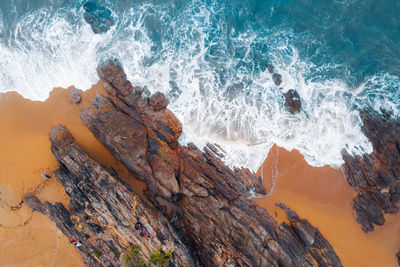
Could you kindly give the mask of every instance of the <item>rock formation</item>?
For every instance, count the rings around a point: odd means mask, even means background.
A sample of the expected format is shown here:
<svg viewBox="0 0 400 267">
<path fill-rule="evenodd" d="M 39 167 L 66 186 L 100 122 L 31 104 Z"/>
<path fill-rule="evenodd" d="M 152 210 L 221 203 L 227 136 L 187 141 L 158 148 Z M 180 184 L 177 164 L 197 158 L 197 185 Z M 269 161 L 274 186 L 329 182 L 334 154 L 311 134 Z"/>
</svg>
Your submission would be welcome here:
<svg viewBox="0 0 400 267">
<path fill-rule="evenodd" d="M 121 255 L 134 245 L 139 245 L 142 249 L 144 258 L 149 255 L 150 251 L 159 250 L 168 251 L 176 255 L 172 261 L 177 266 L 192 266 L 196 264 L 192 259 L 190 252 L 177 235 L 168 221 L 161 213 L 150 204 L 140 198 L 126 185 L 104 168 L 85 154 L 65 127 L 60 125 L 53 128 L 50 137 L 52 151 L 59 163 L 60 167 L 54 174 L 57 180 L 64 186 L 67 193 L 70 197 L 69 211 L 60 202 L 53 205 L 47 202 L 43 203 L 34 195 L 27 195 L 24 200 L 31 208 L 48 216 L 55 222 L 57 226 L 69 239 L 79 240 L 82 244 L 78 249 L 85 263 L 89 266 L 121 266 Z M 141 237 L 135 227 L 137 221 L 145 225 L 146 237 Z"/>
<path fill-rule="evenodd" d="M 100 5 L 96 3 L 98 2 L 91 0 L 90 0 L 85 3 L 83 7 L 85 11 L 83 15 L 84 18 L 87 23 L 91 25 L 92 31 L 97 34 L 107 32 L 115 23 L 115 19 L 113 16 L 111 11 L 105 7 L 104 7 Z"/>
<path fill-rule="evenodd" d="M 146 182 L 147 188 L 143 200 L 113 174 L 88 157 L 77 144 L 69 132 L 62 126 L 55 127 L 50 136 L 52 151 L 61 167 L 54 174 L 71 198 L 69 210 L 59 204 L 42 203 L 33 195 L 26 196 L 25 200 L 33 209 L 49 216 L 68 238 L 77 237 L 84 245 L 78 248 L 87 266 L 118 266 L 125 251 L 133 245 L 139 245 L 143 259 L 148 259 L 152 249 L 172 253 L 171 266 L 316 266 L 342 266 L 332 248 L 317 229 L 285 207 L 290 223 L 280 225 L 264 210 L 248 199 L 255 195 L 266 195 L 261 179 L 248 170 L 236 168 L 232 170 L 223 164 L 213 144 L 205 147 L 203 152 L 193 145 L 181 146 L 177 141 L 182 131 L 181 123 L 166 107 L 168 102 L 163 94 L 157 93 L 148 98 L 142 97 L 143 89 L 131 85 L 119 63 L 114 60 L 108 60 L 98 67 L 98 74 L 105 83 L 106 96 L 97 95 L 91 107 L 82 110 L 81 118 L 93 133 L 132 173 L 135 177 Z M 141 238 L 134 226 L 138 222 L 142 223 L 148 235 Z"/>
<path fill-rule="evenodd" d="M 290 222 L 290 226 L 283 222 L 283 226 L 291 230 L 293 229 L 300 238 L 304 245 L 308 247 L 311 254 L 318 262 L 326 262 L 327 266 L 340 266 L 341 264 L 340 260 L 337 256 L 327 240 L 322 236 L 318 229 L 312 226 L 307 220 L 299 218 L 297 214 L 289 209 L 286 205 L 281 203 L 277 205 L 285 211 Z"/>
<path fill-rule="evenodd" d="M 73 88 L 68 94 L 70 102 L 74 104 L 79 104 L 81 101 L 82 90 L 75 88 Z"/>
<path fill-rule="evenodd" d="M 294 114 L 300 111 L 301 107 L 301 102 L 300 97 L 295 89 L 291 89 L 286 93 L 284 94 L 285 100 L 285 105 L 288 110 L 291 114 Z"/>
<path fill-rule="evenodd" d="M 382 115 L 372 110 L 360 111 L 360 114 L 363 124 L 362 130 L 371 142 L 373 146 L 373 153 L 361 156 L 351 156 L 343 150 L 343 158 L 345 162 L 343 169 L 348 183 L 358 194 L 354 201 L 353 206 L 357 215 L 357 220 L 361 225 L 364 232 L 374 231 L 374 225 L 382 225 L 384 222 L 384 213 L 397 213 L 400 209 L 400 120 L 391 118 L 389 114 L 383 113 Z"/>
</svg>

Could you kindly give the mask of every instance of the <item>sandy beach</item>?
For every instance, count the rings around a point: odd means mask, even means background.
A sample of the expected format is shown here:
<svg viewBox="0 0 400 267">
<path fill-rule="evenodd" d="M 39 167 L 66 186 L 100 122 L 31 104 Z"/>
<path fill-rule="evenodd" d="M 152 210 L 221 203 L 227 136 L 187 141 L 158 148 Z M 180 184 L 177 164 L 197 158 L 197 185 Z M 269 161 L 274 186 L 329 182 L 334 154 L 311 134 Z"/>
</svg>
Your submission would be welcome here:
<svg viewBox="0 0 400 267">
<path fill-rule="evenodd" d="M 352 200 L 355 194 L 345 180 L 342 171 L 331 168 L 327 166 L 318 168 L 309 166 L 298 151 L 289 152 L 284 149 L 274 146 L 270 151 L 268 156 L 259 172 L 263 171 L 264 184 L 268 192 L 272 185 L 272 180 L 276 181 L 275 189 L 271 197 L 255 200 L 259 205 L 265 208 L 275 217 L 276 211 L 278 220 L 284 220 L 283 213 L 274 203 L 284 203 L 292 209 L 300 216 L 309 220 L 311 224 L 318 228 L 335 250 L 342 262 L 343 266 L 368 266 L 372 267 L 381 266 L 397 266 L 397 260 L 395 255 L 400 247 L 400 214 L 385 216 L 386 221 L 384 225 L 376 228 L 374 232 L 366 234 L 362 231 L 355 219 L 355 213 L 352 208 Z"/>
<path fill-rule="evenodd" d="M 2 266 L 84 266 L 78 251 L 46 216 L 32 211 L 21 201 L 25 193 L 34 191 L 42 201 L 61 202 L 68 207 L 69 200 L 62 186 L 54 179 L 41 178 L 41 172 L 50 173 L 58 167 L 56 161 L 51 153 L 48 135 L 54 125 L 61 123 L 67 126 L 88 155 L 104 165 L 114 168 L 122 179 L 131 185 L 136 192 L 141 194 L 145 184 L 135 180 L 128 172 L 94 137 L 81 120 L 79 114 L 80 109 L 88 105 L 96 93 L 103 91 L 101 82 L 82 94 L 82 103 L 75 105 L 70 103 L 67 96 L 69 89 L 55 88 L 46 102 L 30 101 L 13 92 L 0 95 L 0 262 Z M 265 208 L 280 221 L 284 220 L 283 214 L 274 204 L 280 202 L 284 203 L 319 229 L 332 245 L 345 266 L 396 266 L 395 252 L 400 248 L 400 214 L 385 217 L 387 222 L 381 227 L 377 227 L 373 233 L 365 234 L 355 220 L 355 215 L 351 207 L 352 200 L 354 193 L 346 183 L 340 170 L 336 170 L 329 167 L 315 168 L 308 165 L 297 151 L 289 152 L 275 146 L 271 150 L 261 169 L 267 191 L 271 189 L 274 180 L 276 184 L 272 196 L 255 200 L 261 206 Z"/>
<path fill-rule="evenodd" d="M 25 193 L 34 191 L 42 201 L 47 201 L 51 203 L 60 202 L 68 207 L 69 199 L 61 185 L 54 179 L 41 178 L 41 172 L 50 174 L 58 165 L 50 150 L 50 144 L 48 136 L 52 127 L 60 123 L 66 125 L 80 144 L 89 155 L 106 166 L 114 168 L 122 179 L 126 181 L 140 193 L 144 187 L 144 183 L 139 182 L 131 177 L 126 169 L 95 138 L 83 123 L 79 116 L 80 109 L 88 105 L 93 98 L 96 92 L 101 91 L 104 84 L 100 83 L 82 94 L 82 102 L 78 105 L 70 104 L 68 97 L 69 90 L 57 88 L 52 91 L 46 102 L 37 102 L 28 100 L 13 92 L 0 95 L 0 242 L 0 266 L 85 266 L 77 250 L 61 232 L 51 220 L 38 212 L 34 212 L 21 201 Z"/>
</svg>

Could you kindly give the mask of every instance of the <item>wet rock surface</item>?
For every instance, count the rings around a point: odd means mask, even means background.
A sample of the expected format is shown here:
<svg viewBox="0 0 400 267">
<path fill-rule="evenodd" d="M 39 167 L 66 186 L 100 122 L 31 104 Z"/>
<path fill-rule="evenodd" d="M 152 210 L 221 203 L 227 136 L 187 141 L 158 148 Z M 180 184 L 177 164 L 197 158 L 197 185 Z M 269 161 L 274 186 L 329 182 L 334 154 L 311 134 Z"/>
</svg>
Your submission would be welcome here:
<svg viewBox="0 0 400 267">
<path fill-rule="evenodd" d="M 115 19 L 113 16 L 111 11 L 107 8 L 100 5 L 95 1 L 91 0 L 90 0 L 85 3 L 83 7 L 85 11 L 83 15 L 84 18 L 87 23 L 91 25 L 92 31 L 97 34 L 107 32 L 115 23 Z"/>
<path fill-rule="evenodd" d="M 296 90 L 292 89 L 291 89 L 286 93 L 284 93 L 285 101 L 285 105 L 288 111 L 292 114 L 294 114 L 300 111 L 301 107 L 301 102 L 300 97 Z"/>
<path fill-rule="evenodd" d="M 84 244 L 78 248 L 88 266 L 119 266 L 122 253 L 135 243 L 141 247 L 144 258 L 148 258 L 151 250 L 156 249 L 171 252 L 173 256 L 170 266 L 316 266 L 342 266 L 333 250 L 318 230 L 286 208 L 291 223 L 279 225 L 267 212 L 248 199 L 255 195 L 265 195 L 266 191 L 262 184 L 262 180 L 249 170 L 236 168 L 232 170 L 223 164 L 217 145 L 209 145 L 202 151 L 192 144 L 182 146 L 176 142 L 182 133 L 182 126 L 175 116 L 166 108 L 166 99 L 158 93 L 149 98 L 142 96 L 143 90 L 131 85 L 118 62 L 110 59 L 98 67 L 99 76 L 105 81 L 106 96 L 97 95 L 91 106 L 82 110 L 81 118 L 93 133 L 132 173 L 135 177 L 146 182 L 147 188 L 143 200 L 127 186 L 86 155 L 63 126 L 56 126 L 51 134 L 52 151 L 61 166 L 54 175 L 62 183 L 71 199 L 69 211 L 60 204 L 41 203 L 34 195 L 25 196 L 26 202 L 35 210 L 49 216 L 68 238 L 78 238 Z M 138 221 L 142 222 L 149 235 L 141 239 L 133 225 Z M 94 256 L 94 250 L 102 254 L 100 259 Z"/>
<path fill-rule="evenodd" d="M 272 76 L 273 82 L 274 80 L 275 85 L 279 86 L 282 82 L 282 77 L 281 75 L 277 73 L 273 73 Z"/>
<path fill-rule="evenodd" d="M 75 88 L 74 88 L 68 93 L 69 99 L 69 101 L 74 104 L 79 104 L 81 101 L 81 96 L 83 91 L 79 89 Z"/>
<path fill-rule="evenodd" d="M 373 110 L 360 111 L 360 115 L 363 122 L 362 130 L 371 142 L 373 146 L 373 153 L 366 155 L 353 157 L 344 151 L 342 156 L 345 162 L 343 169 L 348 183 L 358 194 L 354 200 L 353 205 L 357 215 L 357 220 L 361 225 L 363 231 L 369 232 L 374 230 L 374 225 L 380 225 L 384 224 L 384 213 L 397 213 L 400 209 L 400 120 L 391 118 L 389 114 L 379 114 Z"/>
</svg>

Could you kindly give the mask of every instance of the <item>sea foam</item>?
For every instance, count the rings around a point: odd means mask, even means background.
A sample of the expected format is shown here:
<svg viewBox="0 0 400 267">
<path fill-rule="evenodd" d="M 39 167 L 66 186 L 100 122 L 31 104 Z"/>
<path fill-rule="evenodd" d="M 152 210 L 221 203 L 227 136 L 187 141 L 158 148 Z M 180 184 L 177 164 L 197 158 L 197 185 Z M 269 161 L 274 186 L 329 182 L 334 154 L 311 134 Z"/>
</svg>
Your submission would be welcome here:
<svg viewBox="0 0 400 267">
<path fill-rule="evenodd" d="M 260 35 L 256 31 L 236 32 L 215 24 L 215 18 L 222 12 L 219 5 L 208 5 L 196 3 L 188 6 L 186 16 L 172 17 L 162 8 L 147 4 L 138 5 L 118 15 L 118 23 L 105 34 L 95 35 L 82 18 L 82 9 L 60 10 L 54 14 L 43 8 L 25 16 L 16 24 L 8 41 L 0 42 L 0 92 L 17 91 L 26 98 L 44 101 L 54 87 L 67 87 L 72 85 L 85 90 L 98 81 L 95 68 L 100 60 L 109 56 L 117 56 L 121 61 L 129 79 L 135 85 L 147 87 L 151 92 L 162 91 L 170 101 L 169 107 L 183 123 L 183 134 L 179 142 L 184 144 L 192 142 L 201 147 L 208 143 L 218 143 L 227 152 L 224 159 L 227 164 L 248 167 L 255 171 L 265 158 L 272 145 L 276 144 L 289 150 L 298 149 L 308 163 L 314 166 L 330 165 L 336 167 L 343 163 L 340 151 L 344 149 L 353 154 L 371 153 L 372 146 L 361 130 L 361 122 L 358 110 L 367 104 L 379 110 L 385 104 L 393 110 L 400 109 L 390 97 L 399 93 L 384 89 L 398 82 L 397 78 L 383 74 L 370 78 L 358 88 L 348 88 L 344 81 L 337 79 L 327 79 L 309 78 L 313 69 L 333 66 L 315 66 L 309 61 L 300 57 L 297 50 L 289 41 L 293 37 L 289 29 L 273 29 L 266 35 Z M 302 111 L 294 116 L 285 109 L 283 93 L 296 88 L 302 100 Z M 282 75 L 282 83 L 279 87 L 275 85 L 270 74 L 265 68 L 266 61 L 275 66 L 275 70 Z"/>
</svg>

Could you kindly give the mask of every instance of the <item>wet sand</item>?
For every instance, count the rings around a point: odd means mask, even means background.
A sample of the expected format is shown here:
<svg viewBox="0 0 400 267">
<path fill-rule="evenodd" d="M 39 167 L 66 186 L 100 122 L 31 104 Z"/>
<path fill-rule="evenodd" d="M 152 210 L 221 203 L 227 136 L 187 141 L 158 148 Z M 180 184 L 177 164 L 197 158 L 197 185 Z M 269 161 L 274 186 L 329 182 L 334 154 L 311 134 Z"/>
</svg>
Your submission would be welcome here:
<svg viewBox="0 0 400 267">
<path fill-rule="evenodd" d="M 142 192 L 145 184 L 133 180 L 126 169 L 111 154 L 103 145 L 99 143 L 83 123 L 79 116 L 80 109 L 89 105 L 96 92 L 102 92 L 103 83 L 100 83 L 82 95 L 82 103 L 76 105 L 70 104 L 67 95 L 69 90 L 58 88 L 52 91 L 48 100 L 44 102 L 36 102 L 25 99 L 15 92 L 0 94 L 0 241 L 0 266 L 85 266 L 77 250 L 58 229 L 52 221 L 45 216 L 37 212 L 32 212 L 22 201 L 23 194 L 34 191 L 42 201 L 47 201 L 51 203 L 62 202 L 67 208 L 70 201 L 63 188 L 54 178 L 46 179 L 41 177 L 41 172 L 50 173 L 58 167 L 57 163 L 50 150 L 50 144 L 48 136 L 52 127 L 60 123 L 66 125 L 78 142 L 91 157 L 107 166 L 115 169 L 123 180 L 128 181 L 137 192 Z"/>
<path fill-rule="evenodd" d="M 133 179 L 125 168 L 95 138 L 83 123 L 79 116 L 80 109 L 87 106 L 97 92 L 101 93 L 103 84 L 100 83 L 82 95 L 82 103 L 76 106 L 68 102 L 68 90 L 58 88 L 53 90 L 48 100 L 44 102 L 36 102 L 25 99 L 15 92 L 0 94 L 0 266 L 84 266 L 78 251 L 46 216 L 32 211 L 21 202 L 23 194 L 34 191 L 42 201 L 61 202 L 68 208 L 69 199 L 61 185 L 54 179 L 45 179 L 40 176 L 41 172 L 50 173 L 57 168 L 57 162 L 51 153 L 48 135 L 52 127 L 59 123 L 66 125 L 89 156 L 108 167 L 112 166 L 123 180 L 130 184 L 139 195 L 145 187 L 143 183 Z M 274 203 L 283 202 L 298 213 L 301 217 L 306 218 L 324 234 L 340 257 L 344 266 L 396 266 L 395 252 L 400 248 L 400 214 L 393 216 L 387 216 L 385 225 L 368 234 L 363 233 L 355 220 L 355 215 L 351 208 L 351 202 L 354 194 L 346 183 L 341 172 L 328 167 L 314 168 L 308 165 L 297 151 L 289 152 L 275 146 L 270 152 L 263 166 L 264 182 L 267 189 L 271 189 L 271 180 L 273 176 L 277 178 L 274 193 L 271 197 L 255 200 L 258 204 L 270 211 L 273 216 L 277 211 L 277 219 L 281 221 L 285 219 L 284 213 L 274 206 Z"/>
<path fill-rule="evenodd" d="M 385 216 L 386 221 L 384 225 L 376 228 L 374 232 L 365 234 L 355 220 L 355 214 L 351 206 L 354 193 L 344 179 L 342 171 L 333 169 L 327 166 L 319 168 L 309 166 L 298 151 L 289 152 L 274 145 L 262 167 L 265 188 L 270 191 L 274 178 L 276 182 L 274 191 L 271 197 L 254 200 L 261 206 L 270 211 L 271 215 L 281 221 L 285 219 L 283 212 L 274 203 L 284 203 L 293 210 L 301 217 L 309 220 L 311 224 L 317 227 L 334 248 L 344 266 L 382 267 L 387 266 L 398 266 L 395 255 L 400 248 L 400 214 Z"/>
</svg>

